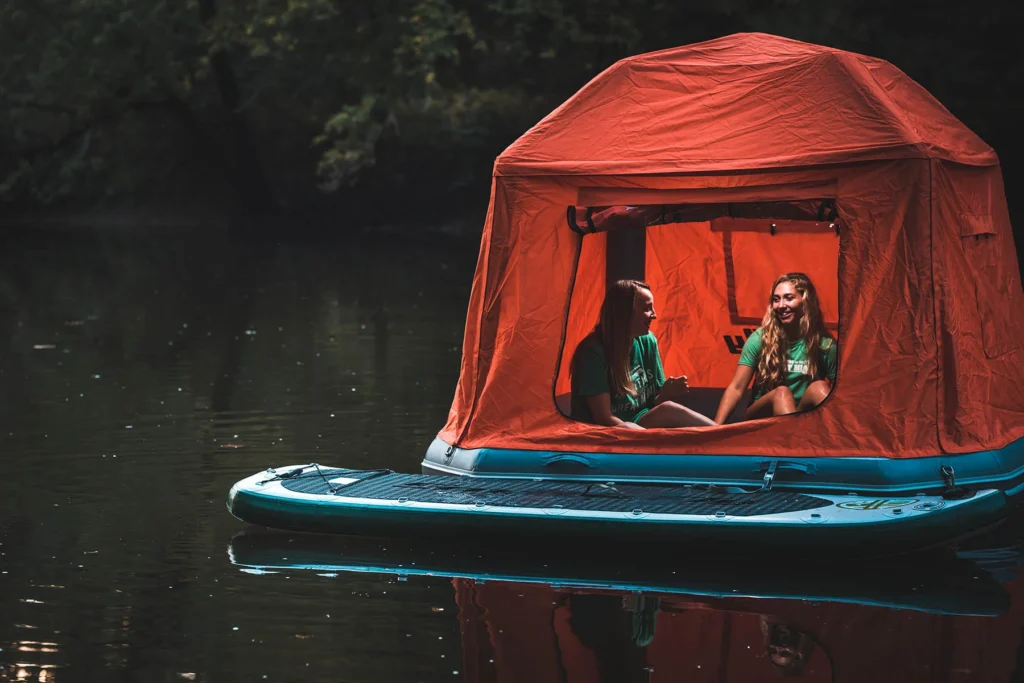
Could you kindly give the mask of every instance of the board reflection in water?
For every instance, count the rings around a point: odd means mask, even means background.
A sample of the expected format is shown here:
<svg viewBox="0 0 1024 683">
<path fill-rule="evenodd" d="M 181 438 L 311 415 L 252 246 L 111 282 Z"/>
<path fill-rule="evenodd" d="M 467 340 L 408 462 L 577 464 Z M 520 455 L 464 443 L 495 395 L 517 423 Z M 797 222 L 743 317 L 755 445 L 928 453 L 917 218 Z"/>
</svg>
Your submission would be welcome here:
<svg viewBox="0 0 1024 683">
<path fill-rule="evenodd" d="M 925 556 L 834 568 L 829 576 L 819 567 L 773 567 L 778 558 L 754 569 L 690 560 L 659 568 L 652 557 L 621 549 L 584 556 L 546 549 L 541 562 L 514 548 L 464 547 L 422 542 L 294 534 L 251 529 L 231 539 L 231 561 L 244 570 L 332 572 L 333 581 L 355 572 L 390 574 L 414 581 L 423 576 L 452 578 L 462 643 L 461 681 L 688 681 L 722 683 L 728 681 L 1010 681 L 1018 670 L 1018 651 L 1024 619 L 1024 581 L 1016 578 L 1020 555 L 1017 547 L 988 550 L 961 557 Z"/>
</svg>

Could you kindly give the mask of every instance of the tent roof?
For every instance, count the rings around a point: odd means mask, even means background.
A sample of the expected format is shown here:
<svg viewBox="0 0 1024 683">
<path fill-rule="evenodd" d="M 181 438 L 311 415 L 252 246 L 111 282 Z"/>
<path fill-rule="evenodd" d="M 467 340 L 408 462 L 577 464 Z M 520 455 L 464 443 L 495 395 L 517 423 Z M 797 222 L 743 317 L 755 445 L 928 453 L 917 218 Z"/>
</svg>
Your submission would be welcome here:
<svg viewBox="0 0 1024 683">
<path fill-rule="evenodd" d="M 902 158 L 937 158 L 975 166 L 995 165 L 999 162 L 993 150 L 907 75 L 884 60 L 770 35 L 750 32 L 624 59 L 611 66 L 511 145 L 496 161 L 495 175 L 599 175 L 736 171 Z"/>
</svg>

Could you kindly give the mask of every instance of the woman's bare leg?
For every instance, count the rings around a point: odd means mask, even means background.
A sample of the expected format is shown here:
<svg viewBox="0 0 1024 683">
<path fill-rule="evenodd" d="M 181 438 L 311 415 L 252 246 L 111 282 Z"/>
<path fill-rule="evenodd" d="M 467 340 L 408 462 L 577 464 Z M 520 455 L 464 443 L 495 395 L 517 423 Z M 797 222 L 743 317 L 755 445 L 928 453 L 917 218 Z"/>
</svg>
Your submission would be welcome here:
<svg viewBox="0 0 1024 683">
<path fill-rule="evenodd" d="M 789 414 L 797 411 L 797 404 L 790 389 L 785 386 L 780 386 L 760 397 L 749 406 L 745 412 L 745 419 L 749 420 Z"/>
<path fill-rule="evenodd" d="M 811 383 L 802 397 L 797 407 L 798 412 L 808 410 L 817 406 L 828 396 L 831 391 L 831 384 L 825 380 L 818 380 Z"/>
<path fill-rule="evenodd" d="M 682 405 L 671 401 L 667 401 L 654 407 L 639 419 L 637 423 L 646 428 L 666 428 L 700 426 L 712 426 L 716 424 L 713 420 Z"/>
</svg>

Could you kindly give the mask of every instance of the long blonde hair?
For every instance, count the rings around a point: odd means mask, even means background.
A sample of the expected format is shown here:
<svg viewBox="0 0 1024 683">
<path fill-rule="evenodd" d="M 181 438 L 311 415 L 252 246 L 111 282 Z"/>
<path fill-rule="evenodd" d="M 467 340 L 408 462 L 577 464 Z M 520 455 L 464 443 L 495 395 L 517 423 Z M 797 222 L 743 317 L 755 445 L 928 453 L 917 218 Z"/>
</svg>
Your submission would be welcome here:
<svg viewBox="0 0 1024 683">
<path fill-rule="evenodd" d="M 601 309 L 599 321 L 591 333 L 600 341 L 603 347 L 609 371 L 610 391 L 612 395 L 627 395 L 636 397 L 637 391 L 631 376 L 631 370 L 629 358 L 633 340 L 631 325 L 635 306 L 640 290 L 650 291 L 650 284 L 637 280 L 619 280 L 609 285 Z M 574 371 L 576 363 L 575 356 L 570 366 L 570 372 Z"/>
<path fill-rule="evenodd" d="M 807 275 L 796 271 L 779 276 L 770 289 L 767 309 L 762 321 L 761 334 L 761 351 L 756 371 L 756 383 L 762 391 L 767 392 L 783 384 L 787 373 L 788 348 L 789 344 L 782 326 L 773 310 L 772 300 L 776 287 L 783 282 L 790 282 L 803 298 L 804 313 L 800 320 L 800 336 L 804 341 L 807 352 L 809 374 L 814 379 L 818 378 L 821 347 L 823 340 L 828 340 L 828 349 L 835 342 L 832 336 L 825 327 L 816 290 Z"/>
</svg>

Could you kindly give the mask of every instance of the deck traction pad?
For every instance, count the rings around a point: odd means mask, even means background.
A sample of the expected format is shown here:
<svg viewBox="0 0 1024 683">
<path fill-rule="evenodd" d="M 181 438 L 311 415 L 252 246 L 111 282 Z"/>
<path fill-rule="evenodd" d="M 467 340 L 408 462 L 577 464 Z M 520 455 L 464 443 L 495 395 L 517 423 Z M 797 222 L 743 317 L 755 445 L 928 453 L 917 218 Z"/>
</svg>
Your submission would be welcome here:
<svg viewBox="0 0 1024 683">
<path fill-rule="evenodd" d="M 404 499 L 414 502 L 501 507 L 540 508 L 562 507 L 568 510 L 618 512 L 640 511 L 660 514 L 750 516 L 795 512 L 831 506 L 830 500 L 795 492 L 770 490 L 741 493 L 710 491 L 707 486 L 573 482 L 529 479 L 488 479 L 390 473 L 320 467 L 318 471 L 313 469 L 282 482 L 283 488 L 298 493 L 382 500 Z M 329 480 L 343 477 L 359 479 L 351 484 L 328 484 Z"/>
</svg>

